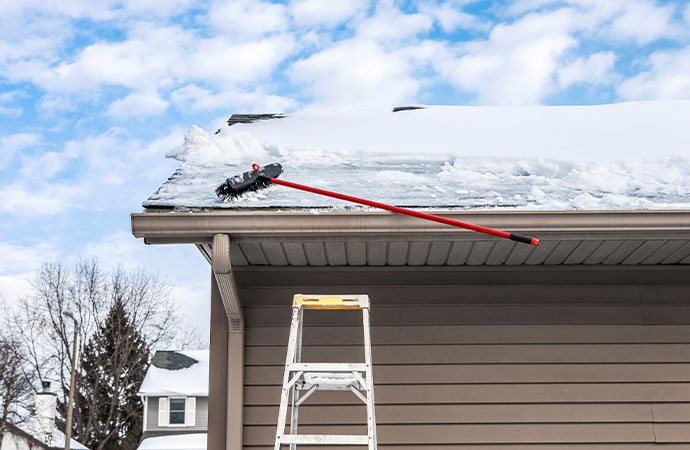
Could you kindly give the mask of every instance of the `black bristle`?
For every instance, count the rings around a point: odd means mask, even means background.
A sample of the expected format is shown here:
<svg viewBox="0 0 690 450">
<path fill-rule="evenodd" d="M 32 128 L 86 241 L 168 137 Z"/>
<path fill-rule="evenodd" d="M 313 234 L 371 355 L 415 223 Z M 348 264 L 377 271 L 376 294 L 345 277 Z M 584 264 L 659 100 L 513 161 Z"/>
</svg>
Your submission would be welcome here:
<svg viewBox="0 0 690 450">
<path fill-rule="evenodd" d="M 266 188 L 272 184 L 270 178 L 277 178 L 283 171 L 282 166 L 278 163 L 274 163 L 265 166 L 256 171 L 245 172 L 245 173 L 228 178 L 225 182 L 216 188 L 216 193 L 218 197 L 225 201 L 231 200 L 238 197 L 247 192 L 251 192 Z"/>
</svg>

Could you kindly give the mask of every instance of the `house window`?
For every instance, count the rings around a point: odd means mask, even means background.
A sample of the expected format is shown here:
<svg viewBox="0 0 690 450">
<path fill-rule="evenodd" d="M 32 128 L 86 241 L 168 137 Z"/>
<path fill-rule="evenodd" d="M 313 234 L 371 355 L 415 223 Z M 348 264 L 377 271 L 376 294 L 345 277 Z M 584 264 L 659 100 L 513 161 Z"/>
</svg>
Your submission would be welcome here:
<svg viewBox="0 0 690 450">
<path fill-rule="evenodd" d="M 169 425 L 184 425 L 185 421 L 186 399 L 182 398 L 169 398 Z"/>
</svg>

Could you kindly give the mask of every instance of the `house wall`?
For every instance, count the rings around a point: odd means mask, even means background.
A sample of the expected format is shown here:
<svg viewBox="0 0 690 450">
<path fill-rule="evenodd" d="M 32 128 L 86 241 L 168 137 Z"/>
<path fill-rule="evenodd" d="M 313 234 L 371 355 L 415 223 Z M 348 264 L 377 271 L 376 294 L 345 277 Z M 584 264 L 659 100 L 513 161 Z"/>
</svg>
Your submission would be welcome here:
<svg viewBox="0 0 690 450">
<path fill-rule="evenodd" d="M 666 442 L 664 449 L 687 448 L 690 438 L 690 270 L 676 268 L 579 267 L 457 270 L 384 269 L 332 270 L 249 270 L 236 273 L 245 310 L 244 448 L 267 449 L 273 446 L 293 293 L 368 293 L 372 302 L 372 331 L 378 441 L 381 448 L 441 450 L 481 446 L 481 450 L 572 449 L 647 449 Z M 361 315 L 356 311 L 306 311 L 303 361 L 362 361 Z M 348 392 L 316 392 L 300 409 L 300 433 L 365 434 L 365 408 Z"/>
<path fill-rule="evenodd" d="M 28 439 L 24 438 L 24 437 L 9 433 L 6 433 L 3 437 L 2 441 L 2 445 L 0 445 L 0 450 L 27 450 L 36 449 L 39 447 L 31 444 Z"/>
<path fill-rule="evenodd" d="M 208 427 L 208 397 L 196 397 L 196 403 L 195 426 L 158 426 L 158 413 L 159 397 L 148 397 L 148 408 L 147 415 L 146 432 L 155 432 L 160 431 L 177 432 L 181 431 L 194 432 L 206 431 Z"/>
</svg>

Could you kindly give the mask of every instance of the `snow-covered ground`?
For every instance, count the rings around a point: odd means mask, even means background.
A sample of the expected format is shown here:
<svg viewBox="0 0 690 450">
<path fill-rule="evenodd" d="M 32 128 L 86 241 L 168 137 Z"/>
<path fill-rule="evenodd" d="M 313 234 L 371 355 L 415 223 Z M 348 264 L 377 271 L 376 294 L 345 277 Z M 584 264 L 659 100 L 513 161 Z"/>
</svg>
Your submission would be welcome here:
<svg viewBox="0 0 690 450">
<path fill-rule="evenodd" d="M 226 203 L 219 200 L 213 190 L 228 177 L 249 170 L 252 163 L 280 162 L 285 170 L 282 179 L 387 203 L 411 207 L 476 209 L 504 208 L 564 210 L 576 209 L 690 209 L 690 101 L 628 103 L 598 106 L 471 107 L 433 106 L 411 111 L 367 110 L 300 112 L 278 119 L 223 127 L 217 135 L 192 126 L 181 147 L 171 150 L 168 155 L 183 162 L 173 176 L 143 204 L 147 207 L 168 206 L 179 208 L 311 207 L 348 208 L 352 204 L 277 186 Z"/>
<path fill-rule="evenodd" d="M 143 440 L 137 450 L 205 450 L 207 447 L 207 433 L 196 433 L 194 434 L 189 434 L 165 436 L 147 438 Z"/>
</svg>

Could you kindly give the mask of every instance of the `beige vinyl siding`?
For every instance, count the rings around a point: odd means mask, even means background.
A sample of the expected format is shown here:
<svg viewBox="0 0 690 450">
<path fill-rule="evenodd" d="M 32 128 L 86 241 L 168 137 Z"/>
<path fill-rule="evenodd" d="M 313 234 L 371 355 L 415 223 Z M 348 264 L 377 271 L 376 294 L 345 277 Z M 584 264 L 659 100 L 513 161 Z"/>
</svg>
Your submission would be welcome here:
<svg viewBox="0 0 690 450">
<path fill-rule="evenodd" d="M 664 449 L 686 448 L 690 440 L 690 286 L 683 284 L 590 284 L 564 272 L 567 283 L 545 278 L 545 284 L 482 286 L 454 285 L 405 285 L 404 275 L 387 287 L 375 282 L 348 286 L 296 285 L 304 279 L 296 275 L 293 286 L 283 286 L 266 281 L 261 287 L 239 288 L 245 303 L 246 332 L 245 337 L 244 445 L 248 449 L 272 449 L 290 317 L 290 302 L 293 293 L 368 293 L 372 301 L 372 336 L 379 445 L 383 448 L 439 450 L 480 445 L 482 450 L 649 449 L 666 442 Z M 362 361 L 360 313 L 307 311 L 305 317 L 303 361 Z M 318 392 L 300 408 L 300 433 L 365 434 L 365 407 L 348 392 Z"/>
<path fill-rule="evenodd" d="M 186 431 L 193 432 L 206 431 L 208 426 L 208 397 L 196 397 L 196 403 L 195 426 L 165 426 L 163 427 L 158 425 L 158 421 L 159 397 L 148 397 L 148 406 L 146 430 L 147 432 L 158 431 Z"/>
</svg>

